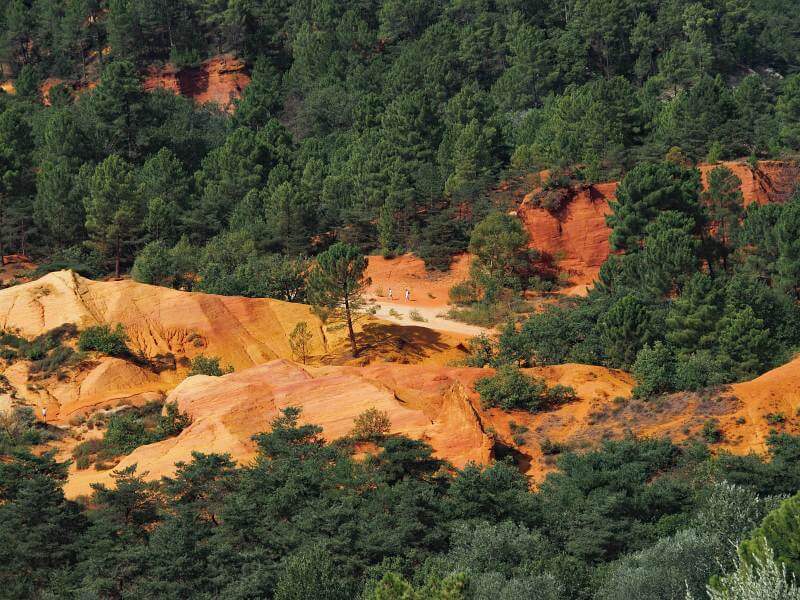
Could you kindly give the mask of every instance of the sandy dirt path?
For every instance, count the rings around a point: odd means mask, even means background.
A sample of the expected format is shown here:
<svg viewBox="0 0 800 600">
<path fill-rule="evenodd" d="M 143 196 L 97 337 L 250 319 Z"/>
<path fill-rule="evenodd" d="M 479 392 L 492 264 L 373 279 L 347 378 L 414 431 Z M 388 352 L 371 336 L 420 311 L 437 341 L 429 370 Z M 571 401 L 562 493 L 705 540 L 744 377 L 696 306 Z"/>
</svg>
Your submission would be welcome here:
<svg viewBox="0 0 800 600">
<path fill-rule="evenodd" d="M 409 302 L 388 302 L 380 298 L 374 298 L 374 304 L 377 308 L 376 317 L 396 324 L 421 326 L 435 330 L 448 332 L 471 336 L 476 336 L 483 333 L 488 334 L 492 333 L 491 329 L 471 325 L 444 318 L 447 308 L 435 307 L 417 306 L 413 300 Z M 410 313 L 416 310 L 425 321 L 418 321 L 411 318 Z"/>
</svg>

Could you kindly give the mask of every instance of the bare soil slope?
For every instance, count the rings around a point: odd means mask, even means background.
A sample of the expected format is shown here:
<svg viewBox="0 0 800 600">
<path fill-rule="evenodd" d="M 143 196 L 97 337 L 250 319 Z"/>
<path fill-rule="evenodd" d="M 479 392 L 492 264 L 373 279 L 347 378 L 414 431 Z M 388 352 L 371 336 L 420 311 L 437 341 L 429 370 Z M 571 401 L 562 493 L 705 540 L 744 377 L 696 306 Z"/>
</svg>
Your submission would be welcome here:
<svg viewBox="0 0 800 600">
<path fill-rule="evenodd" d="M 33 383 L 29 361 L 18 361 L 4 369 L 3 373 L 18 397 L 40 409 L 46 406 L 49 420 L 65 423 L 73 415 L 120 402 L 136 403 L 163 396 L 185 377 L 191 359 L 200 354 L 219 357 L 223 366 L 230 365 L 237 371 L 280 358 L 293 358 L 289 337 L 296 324 L 303 321 L 308 324 L 312 335 L 309 352 L 311 362 L 341 363 L 351 361 L 344 327 L 324 326 L 308 306 L 267 299 L 220 296 L 179 291 L 125 280 L 104 282 L 88 280 L 67 270 L 50 274 L 40 279 L 0 291 L 0 328 L 30 339 L 65 324 L 73 324 L 80 330 L 95 325 L 123 326 L 129 338 L 128 346 L 138 358 L 134 361 L 100 356 L 90 356 L 63 376 Z M 464 356 L 464 336 L 452 333 L 442 333 L 411 323 L 398 325 L 367 318 L 358 323 L 357 335 L 364 350 L 357 360 L 359 364 L 385 360 L 401 363 L 418 362 L 446 363 Z"/>
</svg>

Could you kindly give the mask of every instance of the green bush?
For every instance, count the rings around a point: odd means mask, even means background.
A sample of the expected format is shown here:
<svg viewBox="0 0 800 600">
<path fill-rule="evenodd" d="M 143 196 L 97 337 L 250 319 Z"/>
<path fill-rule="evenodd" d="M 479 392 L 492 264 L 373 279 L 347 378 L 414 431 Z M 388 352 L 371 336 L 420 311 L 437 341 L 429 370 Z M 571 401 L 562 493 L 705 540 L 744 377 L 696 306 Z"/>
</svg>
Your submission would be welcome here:
<svg viewBox="0 0 800 600">
<path fill-rule="evenodd" d="M 354 426 L 351 435 L 354 439 L 361 441 L 370 441 L 382 439 L 389 433 L 391 426 L 391 422 L 386 411 L 379 410 L 373 407 L 358 415 L 354 421 Z"/>
<path fill-rule="evenodd" d="M 800 577 L 800 493 L 783 501 L 780 506 L 768 514 L 758 528 L 745 540 L 739 545 L 739 555 L 744 563 L 752 566 L 756 565 L 759 559 L 764 560 L 772 552 L 776 560 L 786 566 L 787 570 L 796 577 Z"/>
<path fill-rule="evenodd" d="M 114 415 L 109 419 L 108 426 L 103 439 L 105 447 L 111 455 L 116 456 L 127 455 L 139 446 L 149 443 L 153 439 L 148 431 L 143 420 L 131 412 L 126 412 Z"/>
<path fill-rule="evenodd" d="M 704 422 L 701 434 L 705 441 L 711 444 L 721 442 L 724 438 L 724 433 L 720 426 L 718 419 L 709 419 Z"/>
<path fill-rule="evenodd" d="M 81 351 L 96 351 L 110 356 L 121 357 L 126 357 L 130 355 L 130 351 L 126 343 L 128 338 L 121 324 L 117 324 L 113 331 L 108 325 L 101 325 L 90 327 L 85 330 L 79 335 L 78 346 Z"/>
<path fill-rule="evenodd" d="M 633 392 L 636 397 L 645 398 L 658 394 L 673 391 L 675 387 L 675 359 L 671 350 L 661 342 L 656 342 L 652 347 L 647 345 L 638 352 L 631 371 L 637 382 Z"/>
<path fill-rule="evenodd" d="M 409 314 L 409 318 L 413 321 L 418 322 L 427 322 L 427 319 L 416 309 L 412 309 Z"/>
<path fill-rule="evenodd" d="M 164 407 L 164 413 L 160 418 L 156 429 L 155 436 L 160 439 L 164 439 L 176 436 L 191 424 L 191 418 L 186 414 L 180 412 L 178 407 L 177 402 L 167 402 Z"/>
<path fill-rule="evenodd" d="M 233 367 L 229 365 L 224 371 L 220 365 L 220 358 L 215 356 L 207 357 L 203 355 L 199 355 L 191 360 L 191 367 L 188 376 L 201 375 L 214 376 L 218 377 L 233 372 Z"/>
<path fill-rule="evenodd" d="M 98 470 L 102 470 L 96 463 L 112 462 L 115 458 L 128 454 L 138 447 L 179 435 L 183 430 L 191 424 L 190 416 L 180 412 L 176 402 L 163 404 L 154 401 L 140 407 L 129 408 L 121 413 L 111 415 L 108 420 L 107 428 L 103 437 L 84 441 L 74 448 L 72 454 L 78 468 L 86 468 L 94 461 Z"/>
<path fill-rule="evenodd" d="M 571 387 L 558 385 L 550 389 L 543 379 L 528 376 L 521 372 L 519 368 L 511 365 L 502 365 L 494 376 L 479 379 L 475 384 L 476 391 L 480 394 L 483 407 L 499 407 L 505 410 L 520 409 L 533 412 L 544 409 L 551 405 L 563 403 L 575 399 L 575 392 Z"/>
</svg>

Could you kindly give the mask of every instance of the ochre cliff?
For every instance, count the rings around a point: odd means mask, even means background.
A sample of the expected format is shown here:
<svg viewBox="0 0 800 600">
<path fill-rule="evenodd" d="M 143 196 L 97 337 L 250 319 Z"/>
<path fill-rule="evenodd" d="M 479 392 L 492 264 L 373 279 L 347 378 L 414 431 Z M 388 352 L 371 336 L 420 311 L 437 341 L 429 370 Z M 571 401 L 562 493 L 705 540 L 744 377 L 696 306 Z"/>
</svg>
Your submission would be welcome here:
<svg viewBox="0 0 800 600">
<path fill-rule="evenodd" d="M 570 276 L 572 287 L 567 288 L 566 293 L 583 293 L 596 277 L 600 267 L 610 254 L 609 236 L 610 231 L 605 222 L 606 215 L 610 213 L 609 201 L 614 199 L 618 182 L 610 182 L 579 187 L 570 190 L 570 199 L 560 211 L 552 212 L 534 205 L 533 201 L 538 190 L 533 190 L 522 200 L 517 213 L 525 224 L 531 237 L 531 246 L 541 251 Z M 745 205 L 755 202 L 762 203 L 787 201 L 800 181 L 800 166 L 795 163 L 776 161 L 761 161 L 755 171 L 744 161 L 731 161 L 713 165 L 699 165 L 704 186 L 711 170 L 720 165 L 729 168 L 740 178 Z"/>
<path fill-rule="evenodd" d="M 550 384 L 571 385 L 578 396 L 575 401 L 536 413 L 482 408 L 474 388 L 475 380 L 493 373 L 486 369 L 416 365 L 376 364 L 365 367 L 349 366 L 304 367 L 282 359 L 218 378 L 198 376 L 185 380 L 167 397 L 193 418 L 192 424 L 177 437 L 139 448 L 120 462 L 117 469 L 135 464 L 151 479 L 174 473 L 174 461 L 190 460 L 192 451 L 228 453 L 241 464 L 255 457 L 256 448 L 251 435 L 269 429 L 269 423 L 283 409 L 292 405 L 301 409 L 301 422 L 321 425 L 323 437 L 332 442 L 350 433 L 355 417 L 372 407 L 385 411 L 391 422 L 391 432 L 427 441 L 438 456 L 461 468 L 469 462 L 483 463 L 501 456 L 513 456 L 518 466 L 536 482 L 556 467 L 552 448 L 591 449 L 606 439 L 618 439 L 630 434 L 649 437 L 668 437 L 677 442 L 700 437 L 705 422 L 716 419 L 724 438 L 712 448 L 740 454 L 766 451 L 766 439 L 773 429 L 797 435 L 800 424 L 793 417 L 800 406 L 800 358 L 750 381 L 726 387 L 713 396 L 683 392 L 664 397 L 657 403 L 631 398 L 632 378 L 624 372 L 590 365 L 569 364 L 525 370 L 528 374 L 543 378 Z M 89 492 L 91 482 L 110 482 L 111 471 L 77 470 L 72 466 L 66 490 L 71 497 Z M 767 416 L 772 413 L 786 416 L 784 424 L 774 425 Z"/>
<path fill-rule="evenodd" d="M 192 99 L 199 104 L 212 102 L 229 111 L 233 109 L 234 101 L 240 97 L 250 81 L 244 62 L 231 55 L 221 55 L 204 61 L 199 67 L 178 70 L 174 65 L 166 65 L 162 67 L 152 67 L 147 70 L 144 81 L 144 88 L 148 91 L 159 88 L 163 88 Z"/>
<path fill-rule="evenodd" d="M 147 67 L 143 75 L 143 86 L 146 92 L 161 88 L 191 99 L 199 104 L 213 102 L 228 112 L 233 109 L 235 100 L 239 99 L 251 80 L 244 62 L 234 56 L 226 54 L 213 57 L 202 62 L 199 66 L 180 69 L 171 64 Z M 57 78 L 47 78 L 40 87 L 44 105 L 50 105 L 49 92 L 56 85 L 65 83 L 76 95 L 97 86 L 97 81 L 66 80 Z M 13 83 L 7 82 L 12 88 Z"/>
</svg>

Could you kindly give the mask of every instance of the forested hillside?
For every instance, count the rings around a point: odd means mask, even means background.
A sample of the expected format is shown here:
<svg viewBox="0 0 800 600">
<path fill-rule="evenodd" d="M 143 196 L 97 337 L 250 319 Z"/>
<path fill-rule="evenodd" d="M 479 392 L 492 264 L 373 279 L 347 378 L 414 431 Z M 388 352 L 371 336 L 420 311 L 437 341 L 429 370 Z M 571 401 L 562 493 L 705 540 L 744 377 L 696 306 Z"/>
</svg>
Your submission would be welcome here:
<svg viewBox="0 0 800 600">
<path fill-rule="evenodd" d="M 111 282 L 88 282 L 66 271 L 0 292 L 5 308 L 0 351 L 0 598 L 372 600 L 800 600 L 800 390 L 800 191 L 788 176 L 780 198 L 744 202 L 741 179 L 726 164 L 762 182 L 759 160 L 796 168 L 800 150 L 800 8 L 789 0 L 0 0 L 0 54 L 7 93 L 0 94 L 0 254 L 38 267 L 29 278 L 64 269 Z M 367 275 L 371 253 L 391 275 L 397 254 L 443 271 L 462 251 L 463 280 L 450 289 L 450 313 L 426 306 L 431 321 L 455 317 L 483 328 L 481 337 L 445 336 L 414 305 L 405 278 L 404 315 L 390 303 L 404 292 L 372 289 L 388 311 L 379 318 Z M 525 226 L 525 211 L 547 211 L 551 225 L 579 195 L 595 214 L 596 231 L 576 233 L 604 248 L 585 297 L 565 297 L 566 282 Z M 144 83 L 147 74 L 195 72 L 222 56 L 249 73 L 249 84 L 229 107 L 206 104 Z M 167 447 L 194 451 L 158 481 L 132 464 L 137 456 L 165 458 Z M 67 498 L 65 481 L 106 470 L 88 497 Z M 477 367 L 422 376 L 418 363 L 428 359 Z M 230 371 L 282 356 L 260 378 Z M 196 385 L 183 404 L 168 399 L 168 387 Z M 525 475 L 534 460 L 546 469 L 536 487 Z M 194 292 L 289 301 L 212 297 Z"/>
<path fill-rule="evenodd" d="M 9 74 L 15 79 L 17 94 L 2 101 L 2 249 L 82 266 L 91 275 L 130 267 L 139 251 L 202 273 L 209 291 L 255 294 L 252 270 L 292 268 L 270 254 L 313 255 L 334 237 L 389 254 L 410 248 L 435 265 L 466 245 L 472 224 L 490 209 L 485 190 L 509 174 L 556 166 L 576 166 L 579 180 L 615 178 L 642 160 L 659 160 L 676 147 L 688 161 L 745 156 L 774 157 L 800 148 L 799 14 L 792 0 L 727 2 L 569 1 L 565 2 L 481 1 L 289 2 L 14 0 L 4 3 L 2 35 Z M 146 67 L 169 61 L 185 67 L 219 52 L 233 52 L 250 63 L 253 81 L 231 117 L 162 92 L 143 95 L 139 77 Z M 68 86 L 56 86 L 50 109 L 39 106 L 40 82 L 50 76 L 100 84 L 77 99 Z"/>
</svg>

